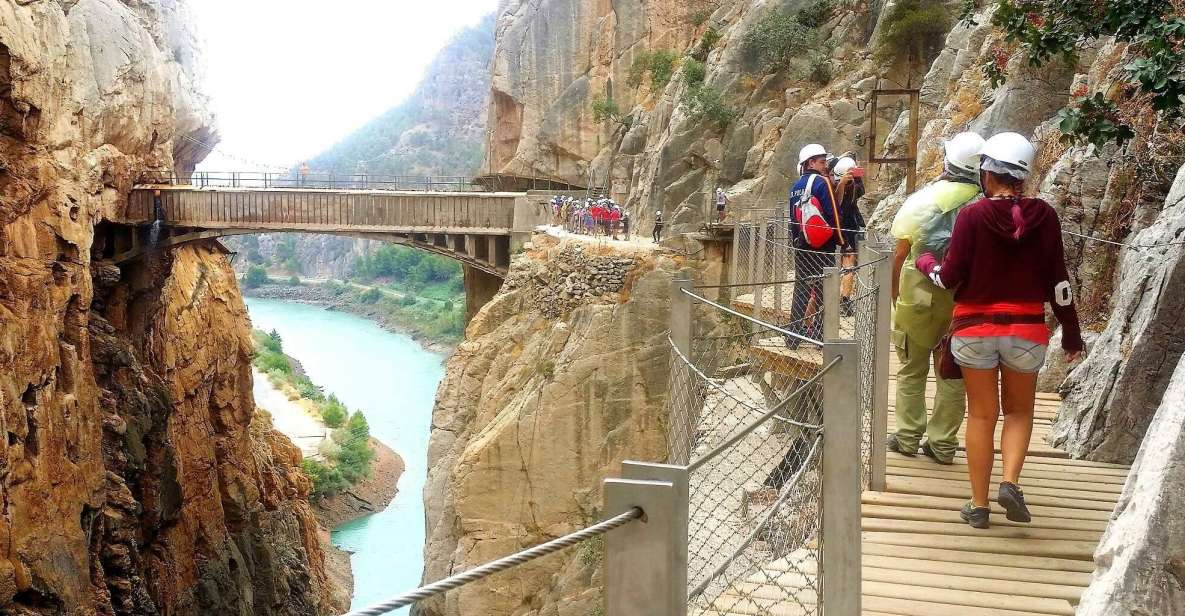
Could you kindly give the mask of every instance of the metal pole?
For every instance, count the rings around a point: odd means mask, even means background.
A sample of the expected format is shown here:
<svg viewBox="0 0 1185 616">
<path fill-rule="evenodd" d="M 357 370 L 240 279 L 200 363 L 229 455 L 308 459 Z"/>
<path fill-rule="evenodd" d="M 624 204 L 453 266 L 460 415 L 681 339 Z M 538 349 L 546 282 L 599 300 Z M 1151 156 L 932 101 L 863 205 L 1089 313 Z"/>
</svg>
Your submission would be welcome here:
<svg viewBox="0 0 1185 616">
<path fill-rule="evenodd" d="M 673 595 L 671 599 L 676 611 L 671 613 L 685 615 L 687 601 L 689 498 L 689 469 L 685 466 L 627 461 L 622 462 L 622 478 L 629 480 L 658 481 L 670 483 L 674 489 L 674 499 L 672 513 L 674 549 L 673 548 L 672 587 Z"/>
<path fill-rule="evenodd" d="M 824 413 L 824 437 L 822 463 L 822 531 L 823 539 L 822 558 L 823 602 L 827 616 L 860 616 L 861 609 L 861 458 L 852 452 L 860 452 L 862 430 L 857 386 L 858 378 L 859 349 L 856 341 L 828 339 L 824 347 L 824 366 L 836 358 L 841 361 L 823 376 Z"/>
<path fill-rule="evenodd" d="M 691 445 L 699 413 L 694 407 L 696 398 L 693 378 L 690 370 L 679 365 L 682 359 L 676 356 L 671 358 L 669 404 L 671 433 L 669 437 L 671 457 L 672 462 L 685 464 L 689 461 Z M 693 330 L 692 323 L 692 299 L 686 292 L 692 291 L 692 283 L 689 272 L 681 272 L 672 280 L 670 336 L 672 343 L 681 355 L 691 361 L 692 357 L 691 351 Z"/>
<path fill-rule="evenodd" d="M 917 167 L 918 135 L 920 119 L 920 94 L 918 91 L 910 92 L 910 117 L 908 151 L 909 163 L 908 161 L 906 193 L 911 194 L 915 191 L 917 182 Z"/>
<path fill-rule="evenodd" d="M 681 521 L 677 511 L 678 493 L 672 482 L 622 479 L 606 479 L 604 485 L 605 511 L 616 511 L 620 508 L 640 507 L 645 514 L 641 520 L 605 534 L 605 550 L 604 567 L 606 616 L 652 616 L 656 614 L 682 616 L 686 614 L 686 601 L 676 601 L 679 592 L 686 593 L 686 583 L 676 588 L 677 570 L 682 569 L 682 576 L 686 576 L 686 565 L 678 562 L 679 535 L 686 536 L 686 516 Z"/>
<path fill-rule="evenodd" d="M 767 276 L 766 267 L 767 244 L 769 236 L 768 229 L 768 219 L 762 219 L 754 230 L 757 241 L 755 258 L 756 266 L 753 271 L 753 294 L 753 310 L 750 316 L 759 320 L 765 320 L 763 313 L 765 282 L 773 280 Z"/>
<path fill-rule="evenodd" d="M 823 269 L 824 278 L 822 287 L 823 295 L 821 308 L 823 313 L 823 334 L 824 340 L 833 340 L 839 338 L 840 324 L 840 284 L 841 268 L 832 267 Z M 859 381 L 852 380 L 853 385 Z"/>
<path fill-rule="evenodd" d="M 871 460 L 870 464 L 871 482 L 870 489 L 876 491 L 884 491 L 886 487 L 886 448 L 890 359 L 890 338 L 892 301 L 891 294 L 892 274 L 891 251 L 888 243 L 878 244 L 880 255 L 870 250 L 868 258 L 886 257 L 875 267 L 873 278 L 877 288 L 875 311 L 873 402 L 873 412 L 871 424 Z"/>
</svg>

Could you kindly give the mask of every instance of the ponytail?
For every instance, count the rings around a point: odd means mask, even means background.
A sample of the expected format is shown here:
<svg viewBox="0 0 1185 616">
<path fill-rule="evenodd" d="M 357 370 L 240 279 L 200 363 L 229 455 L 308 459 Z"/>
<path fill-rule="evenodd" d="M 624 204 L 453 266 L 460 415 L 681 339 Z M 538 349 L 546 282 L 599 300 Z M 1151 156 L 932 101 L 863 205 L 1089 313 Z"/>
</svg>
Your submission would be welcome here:
<svg viewBox="0 0 1185 616">
<path fill-rule="evenodd" d="M 1018 196 L 1014 196 L 1011 208 L 1011 216 L 1015 229 L 1013 236 L 1014 240 L 1019 240 L 1023 234 L 1025 229 L 1025 224 Z"/>
</svg>

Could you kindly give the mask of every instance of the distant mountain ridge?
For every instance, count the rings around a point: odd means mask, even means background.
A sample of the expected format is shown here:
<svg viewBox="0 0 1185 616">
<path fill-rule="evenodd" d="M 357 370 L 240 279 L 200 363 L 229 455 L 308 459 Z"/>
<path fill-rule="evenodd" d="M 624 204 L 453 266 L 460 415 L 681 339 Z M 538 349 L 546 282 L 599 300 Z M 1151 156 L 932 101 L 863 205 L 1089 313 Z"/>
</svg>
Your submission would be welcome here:
<svg viewBox="0 0 1185 616">
<path fill-rule="evenodd" d="M 463 29 L 443 48 L 428 67 L 415 91 L 403 102 L 375 118 L 307 162 L 312 170 L 379 175 L 423 175 L 470 176 L 478 173 L 484 153 L 494 40 L 495 15 L 491 14 L 474 26 Z M 248 257 L 237 262 L 241 272 L 253 264 L 264 264 L 274 273 L 298 274 L 307 276 L 346 278 L 357 257 L 370 251 L 370 241 L 300 233 L 292 240 L 282 241 L 283 234 L 260 234 L 257 241 L 228 238 L 225 243 Z M 298 273 L 285 265 L 298 264 Z"/>
<path fill-rule="evenodd" d="M 490 14 L 476 25 L 462 30 L 446 45 L 428 67 L 420 84 L 406 101 L 384 113 L 346 137 L 339 143 L 308 161 L 311 169 L 353 173 L 404 175 L 472 175 L 478 171 L 484 152 L 494 39 L 494 15 Z"/>
</svg>

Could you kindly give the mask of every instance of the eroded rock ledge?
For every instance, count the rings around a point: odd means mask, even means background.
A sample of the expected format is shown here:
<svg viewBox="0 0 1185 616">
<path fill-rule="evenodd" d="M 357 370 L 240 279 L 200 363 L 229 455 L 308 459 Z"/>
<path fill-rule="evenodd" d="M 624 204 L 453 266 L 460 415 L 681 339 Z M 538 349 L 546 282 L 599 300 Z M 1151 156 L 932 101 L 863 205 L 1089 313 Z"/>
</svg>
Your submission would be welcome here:
<svg viewBox="0 0 1185 616">
<path fill-rule="evenodd" d="M 664 406 L 667 386 L 669 352 L 666 340 L 671 279 L 679 264 L 675 258 L 651 251 L 536 235 L 529 251 L 515 258 L 503 289 L 471 322 L 465 339 L 448 362 L 435 405 L 425 497 L 428 526 L 425 580 L 435 580 L 580 528 L 602 516 L 600 484 L 626 458 L 658 460 L 665 458 Z M 594 548 L 540 560 L 448 594 L 446 600 L 421 604 L 418 614 L 434 616 L 533 614 L 593 613 L 600 604 L 600 554 Z"/>
</svg>

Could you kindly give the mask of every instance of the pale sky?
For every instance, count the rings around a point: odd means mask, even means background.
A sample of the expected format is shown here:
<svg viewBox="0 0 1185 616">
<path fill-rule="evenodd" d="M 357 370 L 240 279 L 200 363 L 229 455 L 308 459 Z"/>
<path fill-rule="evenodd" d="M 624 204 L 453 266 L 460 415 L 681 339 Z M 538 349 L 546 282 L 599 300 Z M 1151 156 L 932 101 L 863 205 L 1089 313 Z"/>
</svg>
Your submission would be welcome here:
<svg viewBox="0 0 1185 616">
<path fill-rule="evenodd" d="M 262 170 L 266 165 L 287 168 L 324 150 L 372 118 L 403 100 L 415 87 L 428 63 L 454 34 L 497 9 L 497 0 L 228 0 L 191 0 L 189 4 L 197 20 L 198 36 L 204 40 L 206 67 L 205 86 L 217 115 L 221 139 L 218 149 L 198 168 L 211 171 Z"/>
</svg>

